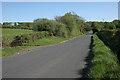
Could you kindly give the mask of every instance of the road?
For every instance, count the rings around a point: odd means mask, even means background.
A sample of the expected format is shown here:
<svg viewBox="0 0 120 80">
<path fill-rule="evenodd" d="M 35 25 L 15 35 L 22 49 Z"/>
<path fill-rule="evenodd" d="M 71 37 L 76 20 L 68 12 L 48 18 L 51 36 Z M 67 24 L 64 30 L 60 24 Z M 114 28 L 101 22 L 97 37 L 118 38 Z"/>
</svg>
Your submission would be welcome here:
<svg viewBox="0 0 120 80">
<path fill-rule="evenodd" d="M 50 46 L 40 48 L 31 52 L 26 53 L 13 56 L 8 57 L 1 59 L 3 60 L 2 67 L 2 74 L 3 78 L 78 78 L 82 76 L 82 75 L 78 74 L 80 73 L 78 72 L 84 68 L 86 63 L 85 59 L 88 55 L 90 49 L 89 48 L 91 41 L 91 34 L 86 34 L 88 35 L 82 35 L 82 36 L 66 42 Z"/>
</svg>

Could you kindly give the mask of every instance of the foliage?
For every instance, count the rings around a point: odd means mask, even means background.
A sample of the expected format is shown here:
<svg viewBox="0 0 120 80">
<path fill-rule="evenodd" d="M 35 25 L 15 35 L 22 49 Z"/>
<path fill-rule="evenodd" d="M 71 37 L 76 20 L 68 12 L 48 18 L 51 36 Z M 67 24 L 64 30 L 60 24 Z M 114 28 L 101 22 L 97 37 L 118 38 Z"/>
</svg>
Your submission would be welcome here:
<svg viewBox="0 0 120 80">
<path fill-rule="evenodd" d="M 94 29 L 99 31 L 102 30 L 103 26 L 103 23 L 99 22 L 92 22 L 92 26 L 91 24 L 93 30 Z"/>
<path fill-rule="evenodd" d="M 116 27 L 114 23 L 112 22 L 109 22 L 105 23 L 105 24 L 104 28 L 109 29 L 115 29 Z"/>
<path fill-rule="evenodd" d="M 56 36 L 67 37 L 67 33 L 65 25 L 61 23 L 59 23 L 53 20 L 43 19 L 36 19 L 33 24 L 34 25 L 33 29 L 35 30 L 33 31 L 48 31 L 49 32 L 51 36 Z"/>
<path fill-rule="evenodd" d="M 28 30 L 18 29 L 2 29 L 2 46 L 5 47 L 9 47 L 11 42 L 13 41 L 15 36 L 19 35 L 26 34 L 33 32 L 32 30 Z"/>
<path fill-rule="evenodd" d="M 68 33 L 67 32 L 66 25 L 65 25 L 61 23 L 57 23 L 56 26 L 55 31 L 55 35 L 66 38 L 68 35 L 67 36 Z"/>
<path fill-rule="evenodd" d="M 68 32 L 69 37 L 70 36 L 74 36 L 79 34 L 78 24 L 77 23 L 81 21 L 81 22 L 85 22 L 82 20 L 81 19 L 78 15 L 74 14 L 73 15 L 70 11 L 69 13 L 67 13 L 63 16 L 58 16 L 54 19 L 57 19 L 55 20 L 64 24 L 65 24 Z M 79 28 L 80 28 L 80 27 L 79 26 Z"/>
<path fill-rule="evenodd" d="M 3 25 L 7 26 L 11 26 L 12 24 L 12 22 L 4 22 Z"/>
<path fill-rule="evenodd" d="M 88 77 L 89 75 L 89 78 L 99 79 L 103 78 L 101 79 L 107 78 L 108 80 L 112 78 L 120 78 L 120 73 L 119 68 L 120 70 L 119 64 L 117 62 L 117 58 L 107 46 L 95 35 L 93 37 L 93 45 L 92 52 L 94 57 L 93 57 L 91 66 L 90 71 Z"/>
<path fill-rule="evenodd" d="M 17 42 L 18 44 L 18 42 L 21 43 L 17 45 L 18 46 L 23 44 L 26 43 L 34 42 L 35 41 L 41 39 L 45 37 L 48 37 L 49 35 L 50 34 L 46 31 L 42 31 L 44 32 L 35 32 L 33 33 L 20 35 L 15 37 L 14 40 L 11 44 L 12 48 L 14 45 L 15 47 Z"/>
<path fill-rule="evenodd" d="M 113 22 L 116 27 L 116 28 L 120 28 L 120 20 L 114 20 Z"/>
<path fill-rule="evenodd" d="M 103 30 L 108 30 L 119 29 L 120 27 L 119 28 L 120 20 L 115 20 L 111 22 L 92 22 L 91 28 L 92 26 L 93 33 Z"/>
<path fill-rule="evenodd" d="M 91 31 L 92 29 L 91 25 L 92 27 L 92 23 L 91 22 L 87 22 L 85 23 L 84 24 L 84 31 Z"/>
<path fill-rule="evenodd" d="M 32 26 L 32 22 L 3 22 L 2 27 L 3 28 L 18 29 L 30 29 L 31 31 L 33 24 Z"/>
<path fill-rule="evenodd" d="M 5 37 L 2 37 L 2 47 L 6 47 L 10 46 L 11 40 Z"/>
<path fill-rule="evenodd" d="M 116 53 L 117 56 L 120 61 L 120 56 L 119 58 L 120 54 L 120 30 L 111 30 L 113 31 L 108 30 L 104 30 L 97 33 L 97 34 L 102 41 L 108 46 L 112 49 L 111 50 L 115 51 L 113 52 Z"/>
</svg>

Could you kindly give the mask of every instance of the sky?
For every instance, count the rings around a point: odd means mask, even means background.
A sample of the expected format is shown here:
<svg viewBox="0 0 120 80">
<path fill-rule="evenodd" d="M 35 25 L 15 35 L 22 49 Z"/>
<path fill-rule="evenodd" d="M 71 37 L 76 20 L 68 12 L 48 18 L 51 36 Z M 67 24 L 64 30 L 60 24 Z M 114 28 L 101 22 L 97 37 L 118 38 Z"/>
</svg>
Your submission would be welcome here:
<svg viewBox="0 0 120 80">
<path fill-rule="evenodd" d="M 106 21 L 112 21 L 116 19 L 118 19 L 118 2 L 2 2 L 2 21 L 5 22 L 31 22 L 35 20 L 35 19 L 42 18 L 54 19 L 56 15 L 57 16 L 63 16 L 64 14 L 68 12 L 72 12 L 72 11 L 76 13 L 78 15 L 85 19 L 87 21 L 103 21 L 103 19 Z"/>
</svg>

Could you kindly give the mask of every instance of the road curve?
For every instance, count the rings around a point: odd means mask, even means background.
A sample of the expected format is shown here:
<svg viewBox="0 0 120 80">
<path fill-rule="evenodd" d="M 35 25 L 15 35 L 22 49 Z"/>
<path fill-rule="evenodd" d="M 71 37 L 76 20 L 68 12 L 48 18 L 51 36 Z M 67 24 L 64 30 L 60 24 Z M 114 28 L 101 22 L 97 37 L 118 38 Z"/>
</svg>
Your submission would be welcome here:
<svg viewBox="0 0 120 80">
<path fill-rule="evenodd" d="M 5 78 L 78 78 L 82 76 L 78 72 L 84 68 L 86 63 L 85 61 L 85 57 L 87 57 L 90 49 L 89 48 L 91 41 L 91 34 L 87 34 L 69 41 L 63 43 L 50 46 L 39 48 L 41 49 L 34 50 L 34 51 L 23 54 L 15 55 L 16 56 L 7 57 L 2 59 L 2 77 Z"/>
</svg>

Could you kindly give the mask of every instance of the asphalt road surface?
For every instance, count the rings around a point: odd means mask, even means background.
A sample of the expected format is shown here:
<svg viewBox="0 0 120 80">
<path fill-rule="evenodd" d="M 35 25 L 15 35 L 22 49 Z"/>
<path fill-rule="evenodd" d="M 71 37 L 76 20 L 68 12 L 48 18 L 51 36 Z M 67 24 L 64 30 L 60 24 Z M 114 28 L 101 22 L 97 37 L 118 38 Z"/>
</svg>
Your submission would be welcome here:
<svg viewBox="0 0 120 80">
<path fill-rule="evenodd" d="M 40 49 L 35 50 L 31 52 L 26 53 L 12 56 L 8 57 L 2 59 L 2 74 L 3 78 L 78 78 L 82 76 L 78 72 L 84 68 L 86 63 L 85 60 L 85 59 L 88 55 L 90 49 L 89 48 L 91 41 L 91 34 L 87 34 L 69 41 L 63 43 L 50 46 L 40 48 Z"/>
</svg>

